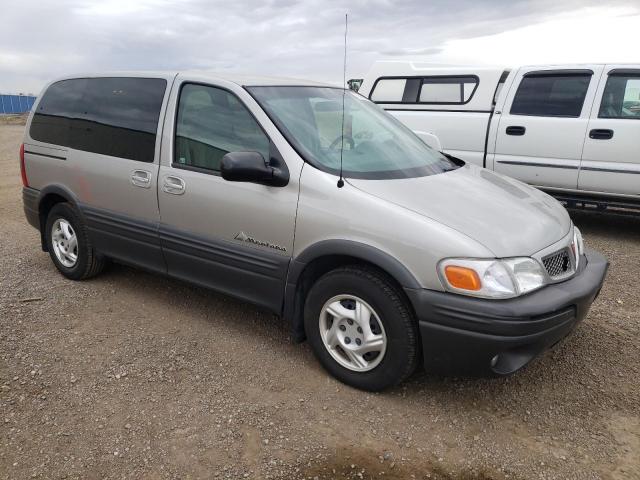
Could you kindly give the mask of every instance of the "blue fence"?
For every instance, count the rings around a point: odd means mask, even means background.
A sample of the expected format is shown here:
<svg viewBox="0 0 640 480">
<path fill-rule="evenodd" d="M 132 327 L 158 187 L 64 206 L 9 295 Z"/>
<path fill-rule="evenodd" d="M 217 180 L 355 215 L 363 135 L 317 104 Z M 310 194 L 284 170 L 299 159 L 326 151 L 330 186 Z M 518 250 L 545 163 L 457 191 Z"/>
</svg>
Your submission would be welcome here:
<svg viewBox="0 0 640 480">
<path fill-rule="evenodd" d="M 23 95 L 0 95 L 0 114 L 16 114 L 28 112 L 34 104 L 36 97 Z"/>
</svg>

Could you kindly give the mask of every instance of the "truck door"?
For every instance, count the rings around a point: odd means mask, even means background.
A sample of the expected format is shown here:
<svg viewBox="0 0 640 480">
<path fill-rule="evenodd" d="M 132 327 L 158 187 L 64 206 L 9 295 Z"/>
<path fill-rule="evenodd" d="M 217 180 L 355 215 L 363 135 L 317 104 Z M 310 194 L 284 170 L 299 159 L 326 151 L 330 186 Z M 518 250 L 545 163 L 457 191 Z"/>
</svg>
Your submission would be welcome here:
<svg viewBox="0 0 640 480">
<path fill-rule="evenodd" d="M 494 170 L 536 186 L 577 189 L 578 173 L 591 109 L 602 66 L 586 66 L 580 69 L 557 69 L 534 67 L 520 69 L 503 105 L 497 107 L 495 117 L 498 122 L 495 147 Z"/>
<path fill-rule="evenodd" d="M 578 182 L 579 190 L 640 196 L 640 158 L 637 147 L 640 134 L 640 68 L 633 69 L 623 66 L 607 65 L 604 70 L 604 74 L 597 91 L 596 102 L 591 112 L 588 128 L 588 134 L 585 142 Z"/>
</svg>

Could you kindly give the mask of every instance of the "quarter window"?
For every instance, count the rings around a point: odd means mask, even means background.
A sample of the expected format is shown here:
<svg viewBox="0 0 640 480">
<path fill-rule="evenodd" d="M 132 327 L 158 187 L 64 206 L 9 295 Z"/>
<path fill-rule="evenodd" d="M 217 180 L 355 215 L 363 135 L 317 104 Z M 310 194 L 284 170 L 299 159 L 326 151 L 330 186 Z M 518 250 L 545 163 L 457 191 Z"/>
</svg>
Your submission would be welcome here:
<svg viewBox="0 0 640 480">
<path fill-rule="evenodd" d="M 640 118 L 640 74 L 610 74 L 605 87 L 599 112 L 599 118 Z"/>
<path fill-rule="evenodd" d="M 474 76 L 441 76 L 394 78 L 382 78 L 377 81 L 369 98 L 376 103 L 428 104 L 441 105 L 459 105 L 469 103 L 478 85 L 478 78 Z"/>
<path fill-rule="evenodd" d="M 592 74 L 551 74 L 525 74 L 520 84 L 514 98 L 510 113 L 514 115 L 546 116 L 555 117 L 576 117 L 580 116 Z"/>
<path fill-rule="evenodd" d="M 32 139 L 88 152 L 145 162 L 153 162 L 159 116 L 166 87 L 166 80 L 146 78 L 92 78 L 66 80 L 55 83 L 46 91 L 35 113 L 30 132 Z"/>
<path fill-rule="evenodd" d="M 186 84 L 181 91 L 178 110 L 174 164 L 199 168 L 219 172 L 222 157 L 229 152 L 252 151 L 261 153 L 267 162 L 269 158 L 270 141 L 251 114 L 235 95 L 223 89 L 195 84 Z"/>
<path fill-rule="evenodd" d="M 35 140 L 47 143 L 66 147 L 70 147 L 69 137 L 72 121 L 80 114 L 78 107 L 87 83 L 87 79 L 71 79 L 57 82 L 51 85 L 46 91 L 37 106 L 30 128 L 30 136 Z"/>
</svg>

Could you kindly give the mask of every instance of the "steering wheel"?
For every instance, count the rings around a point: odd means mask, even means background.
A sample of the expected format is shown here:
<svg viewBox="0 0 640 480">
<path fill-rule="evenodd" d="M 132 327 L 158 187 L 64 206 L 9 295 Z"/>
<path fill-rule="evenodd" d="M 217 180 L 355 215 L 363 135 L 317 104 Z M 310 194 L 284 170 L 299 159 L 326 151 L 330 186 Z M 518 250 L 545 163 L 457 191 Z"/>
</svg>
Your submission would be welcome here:
<svg viewBox="0 0 640 480">
<path fill-rule="evenodd" d="M 352 150 L 355 146 L 355 142 L 352 136 L 350 135 L 340 135 L 330 144 L 329 149 L 333 149 L 341 143 L 344 138 L 345 142 L 349 144 Z"/>
</svg>

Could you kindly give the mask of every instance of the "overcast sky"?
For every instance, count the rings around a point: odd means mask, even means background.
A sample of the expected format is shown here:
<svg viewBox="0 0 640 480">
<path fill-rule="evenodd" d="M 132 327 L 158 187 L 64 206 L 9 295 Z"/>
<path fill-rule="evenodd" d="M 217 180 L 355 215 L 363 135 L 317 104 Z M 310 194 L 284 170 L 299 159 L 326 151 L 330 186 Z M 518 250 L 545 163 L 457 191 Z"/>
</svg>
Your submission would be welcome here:
<svg viewBox="0 0 640 480">
<path fill-rule="evenodd" d="M 549 0 L 527 1 L 477 0 L 353 0 L 349 2 L 329 0 L 99 0 L 8 0 L 0 8 L 0 93 L 38 92 L 48 79 L 70 73 L 111 70 L 152 69 L 171 70 L 204 69 L 308 78 L 340 83 L 342 77 L 344 14 L 349 13 L 348 63 L 347 78 L 362 77 L 374 60 L 399 57 L 421 59 L 440 64 L 462 64 L 471 63 L 509 65 L 572 62 L 640 62 L 637 34 L 640 23 L 640 0 Z"/>
</svg>

